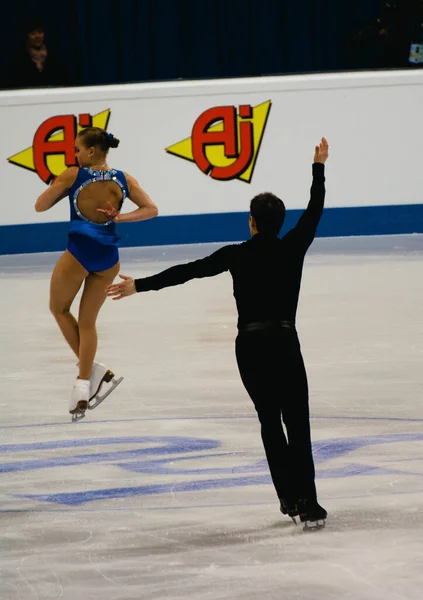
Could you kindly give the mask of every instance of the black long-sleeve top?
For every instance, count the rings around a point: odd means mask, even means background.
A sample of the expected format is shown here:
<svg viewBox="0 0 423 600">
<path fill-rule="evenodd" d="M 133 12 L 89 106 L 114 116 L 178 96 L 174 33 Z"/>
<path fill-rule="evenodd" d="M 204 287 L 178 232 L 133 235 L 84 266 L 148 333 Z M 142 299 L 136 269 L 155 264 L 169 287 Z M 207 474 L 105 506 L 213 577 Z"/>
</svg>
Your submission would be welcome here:
<svg viewBox="0 0 423 600">
<path fill-rule="evenodd" d="M 295 227 L 282 238 L 262 236 L 259 232 L 246 242 L 225 246 L 205 258 L 172 267 L 153 276 L 134 280 L 137 292 L 143 292 L 181 284 L 195 278 L 211 277 L 229 270 L 233 279 L 233 289 L 239 316 L 238 327 L 254 322 L 285 320 L 295 322 L 304 260 L 305 255 L 315 236 L 316 230 L 323 211 L 325 194 L 324 164 L 313 163 L 313 178 L 309 204 Z"/>
</svg>

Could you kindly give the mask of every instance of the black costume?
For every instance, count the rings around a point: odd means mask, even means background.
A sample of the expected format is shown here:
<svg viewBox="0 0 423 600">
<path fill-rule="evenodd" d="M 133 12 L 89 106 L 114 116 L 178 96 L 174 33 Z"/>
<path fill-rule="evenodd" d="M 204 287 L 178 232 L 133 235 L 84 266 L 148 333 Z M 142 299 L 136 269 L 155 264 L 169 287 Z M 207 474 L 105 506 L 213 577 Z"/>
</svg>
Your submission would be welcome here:
<svg viewBox="0 0 423 600">
<path fill-rule="evenodd" d="M 156 275 L 135 280 L 136 292 L 143 292 L 181 284 L 195 278 L 210 277 L 229 270 L 233 278 L 234 294 L 238 311 L 238 335 L 236 341 L 236 356 L 242 381 L 254 404 L 261 424 L 262 438 L 271 474 L 278 496 L 287 507 L 293 506 L 300 498 L 316 504 L 315 475 L 310 436 L 307 380 L 295 323 L 305 253 L 313 241 L 323 209 L 325 193 L 324 164 L 314 163 L 310 202 L 295 227 L 281 239 L 257 234 L 244 243 L 225 246 L 204 259 L 172 267 Z M 282 427 L 281 414 L 287 430 L 287 441 Z"/>
</svg>

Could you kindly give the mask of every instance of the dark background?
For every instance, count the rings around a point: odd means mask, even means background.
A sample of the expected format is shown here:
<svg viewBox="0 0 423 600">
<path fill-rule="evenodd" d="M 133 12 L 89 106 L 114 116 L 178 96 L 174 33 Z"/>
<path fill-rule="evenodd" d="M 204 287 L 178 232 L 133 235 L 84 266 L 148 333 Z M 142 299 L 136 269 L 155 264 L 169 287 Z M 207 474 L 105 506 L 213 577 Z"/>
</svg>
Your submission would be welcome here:
<svg viewBox="0 0 423 600">
<path fill-rule="evenodd" d="M 40 17 L 44 23 L 47 48 L 61 57 L 67 72 L 68 85 L 90 85 L 180 79 L 215 78 L 332 71 L 372 68 L 412 68 L 408 63 L 408 51 L 412 33 L 413 18 L 410 14 L 419 0 L 399 0 L 396 4 L 400 18 L 394 18 L 395 26 L 400 28 L 393 43 L 375 25 L 385 3 L 379 0 L 102 0 L 16 0 L 7 3 L 7 18 L 3 22 L 3 73 L 22 40 L 20 30 L 23 20 L 30 17 Z M 5 76 L 0 87 L 7 87 Z"/>
</svg>

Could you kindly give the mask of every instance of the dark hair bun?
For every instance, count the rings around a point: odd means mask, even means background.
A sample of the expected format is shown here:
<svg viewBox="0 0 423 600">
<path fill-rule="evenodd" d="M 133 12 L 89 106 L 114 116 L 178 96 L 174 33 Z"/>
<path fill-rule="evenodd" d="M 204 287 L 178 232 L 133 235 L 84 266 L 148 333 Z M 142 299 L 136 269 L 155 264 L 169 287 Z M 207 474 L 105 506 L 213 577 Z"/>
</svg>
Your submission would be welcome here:
<svg viewBox="0 0 423 600">
<path fill-rule="evenodd" d="M 120 140 L 113 136 L 108 138 L 108 143 L 110 148 L 116 148 L 119 146 Z"/>
<path fill-rule="evenodd" d="M 113 134 L 108 132 L 103 129 L 96 127 L 88 127 L 81 130 L 78 135 L 82 138 L 83 142 L 86 147 L 99 147 L 103 153 L 107 153 L 110 148 L 116 148 L 119 146 L 120 140 L 116 138 Z"/>
</svg>

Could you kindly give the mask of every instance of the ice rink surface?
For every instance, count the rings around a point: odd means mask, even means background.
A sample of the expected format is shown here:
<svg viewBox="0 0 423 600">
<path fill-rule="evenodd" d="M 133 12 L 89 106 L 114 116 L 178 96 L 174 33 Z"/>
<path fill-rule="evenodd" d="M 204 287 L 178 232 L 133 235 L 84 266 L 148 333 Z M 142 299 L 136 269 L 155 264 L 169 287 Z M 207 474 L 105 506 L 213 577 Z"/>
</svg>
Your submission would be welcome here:
<svg viewBox="0 0 423 600">
<path fill-rule="evenodd" d="M 0 309 L 1 499 L 0 600 L 256 600 L 422 600 L 423 590 L 423 236 L 409 236 L 315 240 L 306 260 L 297 324 L 309 377 L 312 431 L 320 503 L 330 512 L 325 530 L 307 533 L 280 514 L 269 476 L 254 409 L 240 381 L 234 355 L 236 316 L 230 274 L 191 282 L 183 286 L 106 302 L 99 319 L 99 359 L 126 379 L 107 400 L 80 423 L 72 424 L 66 408 L 77 366 L 48 309 L 49 277 L 59 254 L 0 256 Z M 122 272 L 138 277 L 208 254 L 219 245 L 125 249 L 121 251 Z"/>
</svg>

